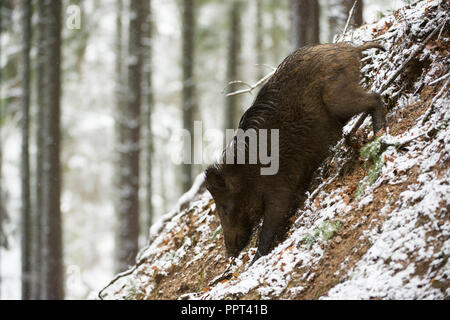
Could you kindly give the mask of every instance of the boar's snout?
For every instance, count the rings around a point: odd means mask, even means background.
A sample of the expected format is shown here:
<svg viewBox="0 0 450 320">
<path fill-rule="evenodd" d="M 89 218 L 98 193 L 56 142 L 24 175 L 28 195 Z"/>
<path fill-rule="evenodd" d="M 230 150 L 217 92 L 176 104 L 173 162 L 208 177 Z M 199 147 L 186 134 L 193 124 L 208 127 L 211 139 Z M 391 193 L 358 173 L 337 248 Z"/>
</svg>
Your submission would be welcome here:
<svg viewBox="0 0 450 320">
<path fill-rule="evenodd" d="M 237 257 L 239 254 L 245 247 L 249 241 L 251 232 L 246 230 L 233 230 L 234 228 L 231 230 L 226 230 L 229 232 L 224 232 L 225 239 L 226 255 L 227 258 L 232 257 Z"/>
</svg>

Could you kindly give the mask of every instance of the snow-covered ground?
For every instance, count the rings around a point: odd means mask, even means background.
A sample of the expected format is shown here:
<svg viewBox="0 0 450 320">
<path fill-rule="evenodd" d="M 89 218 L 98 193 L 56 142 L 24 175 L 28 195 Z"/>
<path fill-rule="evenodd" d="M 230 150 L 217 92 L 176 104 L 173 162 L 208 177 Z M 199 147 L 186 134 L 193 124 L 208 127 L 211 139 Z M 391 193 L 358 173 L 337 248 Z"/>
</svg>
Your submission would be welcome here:
<svg viewBox="0 0 450 320">
<path fill-rule="evenodd" d="M 303 207 L 299 209 L 287 238 L 270 253 L 249 265 L 255 250 L 254 241 L 233 261 L 224 258 L 223 238 L 213 202 L 207 190 L 196 194 L 188 207 L 175 210 L 154 229 L 151 244 L 140 253 L 138 264 L 128 272 L 119 277 L 100 294 L 103 299 L 152 299 L 156 298 L 209 299 L 243 298 L 252 299 L 443 299 L 449 297 L 450 209 L 450 122 L 448 64 L 449 27 L 447 25 L 428 44 L 413 63 L 420 68 L 418 72 L 406 70 L 386 91 L 391 107 L 388 117 L 390 132 L 377 140 L 376 163 L 352 156 L 352 150 L 341 145 L 325 163 L 320 171 L 316 188 L 311 191 Z M 385 53 L 371 54 L 364 59 L 363 82 L 375 90 L 381 86 L 423 39 L 449 15 L 449 6 L 446 1 L 430 0 L 420 2 L 346 35 L 344 41 L 352 41 L 357 44 L 376 39 L 388 49 Z M 367 143 L 370 120 L 366 120 L 363 130 L 357 137 Z M 343 130 L 349 131 L 354 120 Z M 372 174 L 376 177 L 370 182 L 368 176 Z"/>
</svg>

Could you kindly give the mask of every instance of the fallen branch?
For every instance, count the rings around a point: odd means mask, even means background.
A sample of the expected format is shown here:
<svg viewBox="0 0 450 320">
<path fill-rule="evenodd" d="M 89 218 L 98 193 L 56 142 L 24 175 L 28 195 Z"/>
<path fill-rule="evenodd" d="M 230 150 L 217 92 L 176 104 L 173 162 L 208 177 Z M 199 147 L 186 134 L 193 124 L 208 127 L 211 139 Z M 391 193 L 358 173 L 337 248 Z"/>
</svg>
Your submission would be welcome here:
<svg viewBox="0 0 450 320">
<path fill-rule="evenodd" d="M 241 84 L 246 86 L 249 88 L 236 91 L 226 94 L 227 97 L 233 96 L 245 93 L 249 93 L 251 94 L 253 90 L 260 86 L 270 79 L 274 74 L 276 72 L 276 68 L 273 68 L 272 72 L 271 72 L 254 84 L 252 85 L 240 80 L 238 80 L 232 81 L 227 84 L 222 91 L 223 94 L 227 88 L 231 85 L 236 84 Z"/>
<path fill-rule="evenodd" d="M 429 83 L 429 85 L 433 85 L 443 80 L 447 79 L 450 75 L 450 73 L 447 73 L 447 74 L 441 77 L 436 79 Z"/>
<path fill-rule="evenodd" d="M 376 92 L 382 95 L 389 87 L 400 74 L 408 65 L 411 61 L 414 58 L 424 49 L 426 45 L 437 32 L 439 30 L 445 25 L 446 21 L 444 21 L 435 28 L 420 44 L 410 55 L 394 73 L 390 77 Z M 349 138 L 351 136 L 357 131 L 369 114 L 367 112 L 361 114 L 353 127 L 350 131 L 345 137 L 346 142 L 350 141 Z"/>
</svg>

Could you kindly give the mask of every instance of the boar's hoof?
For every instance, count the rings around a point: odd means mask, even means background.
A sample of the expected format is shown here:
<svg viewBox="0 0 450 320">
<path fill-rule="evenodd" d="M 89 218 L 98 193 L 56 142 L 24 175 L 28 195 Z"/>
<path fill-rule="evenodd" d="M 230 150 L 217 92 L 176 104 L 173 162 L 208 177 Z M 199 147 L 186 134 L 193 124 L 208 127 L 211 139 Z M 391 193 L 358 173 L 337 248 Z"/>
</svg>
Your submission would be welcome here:
<svg viewBox="0 0 450 320">
<path fill-rule="evenodd" d="M 252 261 L 250 265 L 252 265 L 262 256 L 259 251 L 260 250 L 257 250 L 255 256 L 254 256 Z"/>
</svg>

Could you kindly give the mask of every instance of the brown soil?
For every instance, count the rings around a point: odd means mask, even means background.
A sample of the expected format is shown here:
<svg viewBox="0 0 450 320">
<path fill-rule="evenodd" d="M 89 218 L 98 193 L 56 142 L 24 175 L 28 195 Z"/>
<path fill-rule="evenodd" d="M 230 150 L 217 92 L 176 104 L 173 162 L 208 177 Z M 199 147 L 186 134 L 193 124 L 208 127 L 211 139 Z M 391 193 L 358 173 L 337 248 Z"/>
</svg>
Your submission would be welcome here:
<svg viewBox="0 0 450 320">
<path fill-rule="evenodd" d="M 195 254 L 193 251 L 188 249 L 187 252 L 177 265 L 173 265 L 170 269 L 165 271 L 167 274 L 162 274 L 155 270 L 154 281 L 155 287 L 150 295 L 144 298 L 149 299 L 176 299 L 180 296 L 186 293 L 190 293 L 201 292 L 212 279 L 223 272 L 227 266 L 224 250 L 222 246 L 214 246 L 209 248 L 208 252 L 204 254 L 202 258 L 192 262 L 186 269 L 186 265 L 194 258 Z M 193 243 L 200 238 L 201 234 L 192 227 L 188 230 L 183 230 L 172 238 L 179 240 L 174 242 L 174 248 L 180 248 L 182 244 L 183 239 L 190 238 Z M 198 217 L 191 211 L 181 218 L 180 224 L 192 225 Z M 219 219 L 213 219 L 209 226 L 212 234 L 216 230 L 219 225 Z M 222 243 L 222 233 L 213 241 Z M 212 200 L 206 206 L 201 209 L 202 211 L 211 208 Z M 209 215 L 216 214 L 211 209 Z M 221 258 L 216 260 L 216 257 L 220 254 Z"/>
</svg>

